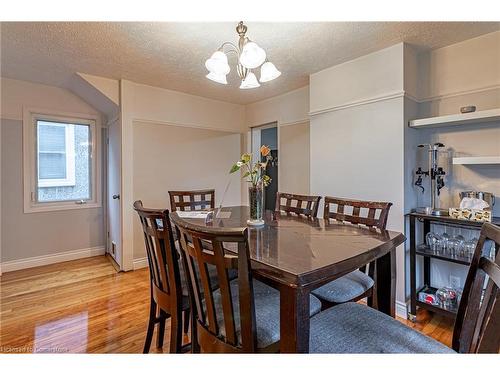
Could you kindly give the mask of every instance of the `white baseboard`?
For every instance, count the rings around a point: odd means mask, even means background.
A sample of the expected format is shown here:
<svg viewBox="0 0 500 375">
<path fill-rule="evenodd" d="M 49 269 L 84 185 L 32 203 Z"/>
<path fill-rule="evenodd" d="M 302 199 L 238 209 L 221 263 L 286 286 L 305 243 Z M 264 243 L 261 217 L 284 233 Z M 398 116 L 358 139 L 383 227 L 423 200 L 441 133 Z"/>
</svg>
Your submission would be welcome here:
<svg viewBox="0 0 500 375">
<path fill-rule="evenodd" d="M 396 315 L 397 316 L 404 319 L 407 319 L 407 306 L 406 302 L 396 301 L 395 313 Z"/>
<path fill-rule="evenodd" d="M 105 254 L 105 247 L 103 246 L 74 250 L 41 256 L 9 261 L 1 263 L 1 269 L 3 273 L 18 270 L 41 266 L 73 260 L 89 257 L 103 255 Z"/>
<path fill-rule="evenodd" d="M 133 270 L 135 270 L 148 267 L 148 262 L 146 257 L 142 257 L 144 258 L 138 258 L 133 260 Z"/>
</svg>

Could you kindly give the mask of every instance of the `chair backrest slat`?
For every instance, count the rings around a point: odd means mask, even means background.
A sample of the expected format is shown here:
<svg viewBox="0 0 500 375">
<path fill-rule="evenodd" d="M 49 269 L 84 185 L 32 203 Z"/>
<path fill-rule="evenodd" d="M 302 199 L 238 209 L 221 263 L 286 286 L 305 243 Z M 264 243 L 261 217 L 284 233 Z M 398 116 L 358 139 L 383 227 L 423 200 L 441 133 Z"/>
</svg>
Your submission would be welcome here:
<svg viewBox="0 0 500 375">
<path fill-rule="evenodd" d="M 498 299 L 500 282 L 500 257 L 499 253 L 500 241 L 500 227 L 485 222 L 482 227 L 480 237 L 471 262 L 458 311 L 453 336 L 453 349 L 462 353 L 498 353 L 500 349 L 500 304 Z M 495 261 L 491 260 L 481 255 L 486 244 L 493 244 L 495 248 Z"/>
<path fill-rule="evenodd" d="M 208 189 L 206 190 L 178 191 L 169 191 L 170 203 L 172 212 L 179 210 L 182 211 L 188 210 L 192 211 L 199 210 L 209 210 L 215 208 L 215 189 Z"/>
<path fill-rule="evenodd" d="M 206 309 L 207 323 L 207 327 L 210 332 L 215 335 L 218 335 L 219 329 L 216 316 L 215 305 L 212 292 L 212 286 L 210 281 L 208 268 L 206 264 L 213 264 L 214 262 L 207 263 L 206 261 L 208 257 L 207 256 L 203 257 L 203 245 L 200 239 L 196 237 L 192 239 L 195 250 L 196 258 L 201 281 L 203 289 L 202 293 L 199 293 L 204 296 Z"/>
<path fill-rule="evenodd" d="M 385 229 L 390 208 L 393 204 L 389 202 L 383 202 L 365 201 L 339 198 L 327 196 L 325 199 L 325 204 L 323 216 L 325 220 L 332 219 L 339 221 L 352 223 L 353 224 L 360 224 L 369 227 L 375 227 L 381 229 Z M 367 216 L 361 215 L 361 209 L 368 209 Z M 352 207 L 352 213 L 346 213 L 346 207 Z M 376 218 L 377 211 L 380 212 L 378 218 Z"/>
<path fill-rule="evenodd" d="M 293 214 L 301 216 L 311 217 L 316 218 L 318 213 L 319 203 L 321 199 L 321 196 L 313 196 L 294 194 L 289 193 L 277 192 L 276 199 L 275 212 L 284 212 L 288 214 Z M 304 201 L 306 203 L 306 207 L 302 207 Z"/>
<path fill-rule="evenodd" d="M 202 352 L 223 352 L 232 353 L 256 351 L 256 334 L 255 311 L 249 250 L 247 239 L 247 229 L 228 229 L 222 232 L 211 228 L 203 227 L 196 229 L 192 226 L 177 223 L 177 229 L 181 246 L 183 259 L 188 275 L 188 285 L 192 306 L 196 306 L 193 312 L 197 323 L 197 330 L 196 339 Z M 238 270 L 238 301 L 233 294 L 229 274 L 230 269 Z M 216 280 L 211 280 L 218 283 L 219 288 L 214 290 L 210 280 L 209 267 L 215 270 Z M 224 248 L 224 244 L 230 245 L 232 243 L 237 244 L 239 254 L 230 253 Z M 239 309 L 239 320 L 235 313 Z M 199 269 L 199 277 L 194 273 Z"/>
<path fill-rule="evenodd" d="M 133 207 L 139 216 L 143 231 L 153 296 L 162 309 L 169 311 L 174 308 L 180 308 L 180 302 L 182 298 L 182 289 L 180 275 L 179 258 L 174 244 L 172 228 L 170 223 L 168 210 L 144 208 L 141 201 L 135 201 Z"/>
<path fill-rule="evenodd" d="M 216 260 L 217 275 L 221 282 L 219 287 L 221 295 L 222 309 L 224 321 L 226 338 L 229 344 L 236 346 L 238 345 L 236 333 L 236 329 L 234 315 L 234 307 L 232 303 L 232 296 L 231 289 L 227 287 L 230 286 L 230 282 L 227 269 L 227 265 L 224 259 L 224 250 L 221 244 L 223 243 L 216 241 L 213 249 Z"/>
</svg>

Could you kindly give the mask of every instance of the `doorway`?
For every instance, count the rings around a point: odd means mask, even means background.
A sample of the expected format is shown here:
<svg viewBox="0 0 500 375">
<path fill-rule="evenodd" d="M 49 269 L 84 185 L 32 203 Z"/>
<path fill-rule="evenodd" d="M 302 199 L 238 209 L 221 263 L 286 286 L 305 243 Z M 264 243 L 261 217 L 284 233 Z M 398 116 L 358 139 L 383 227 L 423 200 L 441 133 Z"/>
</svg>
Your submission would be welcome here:
<svg viewBox="0 0 500 375">
<path fill-rule="evenodd" d="M 278 190 L 278 131 L 277 122 L 251 128 L 252 154 L 254 160 L 258 160 L 265 161 L 265 158 L 261 157 L 260 152 L 260 146 L 265 145 L 271 149 L 271 154 L 272 158 L 269 162 L 266 169 L 266 173 L 271 179 L 271 183 L 265 189 L 265 204 L 264 202 L 265 209 L 274 210 L 275 208 L 275 204 L 276 194 Z"/>
<path fill-rule="evenodd" d="M 119 120 L 118 119 L 108 124 L 107 165 L 107 216 L 108 220 L 107 225 L 107 251 L 117 264 L 121 271 L 123 268 L 122 260 L 121 233 L 121 206 L 120 202 L 121 186 L 121 175 L 120 171 L 121 159 L 121 144 L 120 142 L 121 132 Z"/>
</svg>

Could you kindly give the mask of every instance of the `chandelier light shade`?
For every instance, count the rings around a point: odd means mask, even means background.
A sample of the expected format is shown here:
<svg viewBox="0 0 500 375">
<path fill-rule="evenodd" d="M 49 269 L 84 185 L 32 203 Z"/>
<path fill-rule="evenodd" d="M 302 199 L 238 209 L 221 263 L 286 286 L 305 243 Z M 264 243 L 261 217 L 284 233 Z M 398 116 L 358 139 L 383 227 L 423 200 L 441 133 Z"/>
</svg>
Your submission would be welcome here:
<svg viewBox="0 0 500 375">
<path fill-rule="evenodd" d="M 239 62 L 246 68 L 252 69 L 258 67 L 263 64 L 266 59 L 266 52 L 254 42 L 247 42 L 244 46 L 239 58 Z"/>
<path fill-rule="evenodd" d="M 250 89 L 260 87 L 260 85 L 254 73 L 250 72 L 249 71 L 245 79 L 243 79 L 239 88 L 242 89 Z"/>
<path fill-rule="evenodd" d="M 242 23 L 244 22 L 240 22 L 235 29 L 239 36 L 238 45 L 236 45 L 231 42 L 224 42 L 219 48 L 205 63 L 205 66 L 209 72 L 206 77 L 215 82 L 223 84 L 227 84 L 227 76 L 231 70 L 228 62 L 227 53 L 236 53 L 238 60 L 236 67 L 236 71 L 241 80 L 240 89 L 248 89 L 260 87 L 259 81 L 252 70 L 261 67 L 260 76 L 260 82 L 267 82 L 279 77 L 281 73 L 272 62 L 267 61 L 267 56 L 265 50 L 256 43 L 246 37 L 247 26 Z"/>
<path fill-rule="evenodd" d="M 230 68 L 227 57 L 222 51 L 217 51 L 206 61 L 205 65 L 207 69 L 210 73 L 214 73 L 218 75 L 226 75 L 230 72 Z"/>
<path fill-rule="evenodd" d="M 210 72 L 210 73 L 206 75 L 207 78 L 215 82 L 223 84 L 227 84 L 226 74 L 219 74 L 214 72 Z"/>
<path fill-rule="evenodd" d="M 267 82 L 273 80 L 281 75 L 281 72 L 277 69 L 273 63 L 269 62 L 265 62 L 261 67 L 260 82 Z"/>
</svg>

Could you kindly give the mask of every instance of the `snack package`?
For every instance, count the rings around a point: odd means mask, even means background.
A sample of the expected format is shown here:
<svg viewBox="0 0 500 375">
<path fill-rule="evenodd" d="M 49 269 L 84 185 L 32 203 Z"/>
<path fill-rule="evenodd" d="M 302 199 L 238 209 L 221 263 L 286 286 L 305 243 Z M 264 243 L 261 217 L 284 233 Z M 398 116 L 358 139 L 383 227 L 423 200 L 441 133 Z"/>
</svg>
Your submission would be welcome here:
<svg viewBox="0 0 500 375">
<path fill-rule="evenodd" d="M 449 208 L 449 216 L 452 218 L 466 220 L 482 222 L 491 222 L 491 211 L 487 210 L 482 210 L 463 208 Z"/>
</svg>

